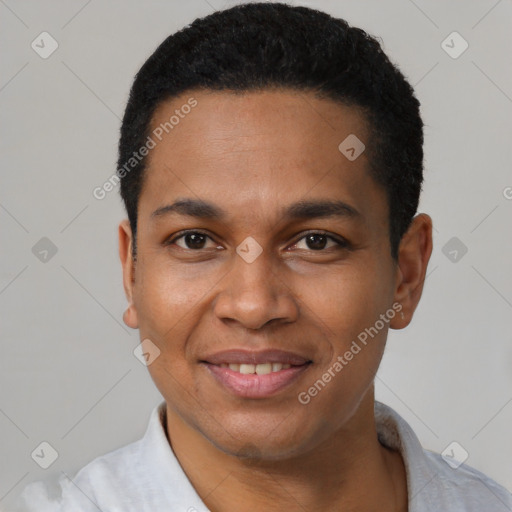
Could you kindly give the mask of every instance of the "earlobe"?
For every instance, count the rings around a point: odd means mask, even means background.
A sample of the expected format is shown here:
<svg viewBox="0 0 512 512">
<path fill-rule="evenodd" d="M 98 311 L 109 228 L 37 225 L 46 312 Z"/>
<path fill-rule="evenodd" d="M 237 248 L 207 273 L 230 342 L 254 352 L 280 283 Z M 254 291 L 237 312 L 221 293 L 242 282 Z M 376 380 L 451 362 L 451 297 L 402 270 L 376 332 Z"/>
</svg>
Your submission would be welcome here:
<svg viewBox="0 0 512 512">
<path fill-rule="evenodd" d="M 129 303 L 128 307 L 123 315 L 123 320 L 126 325 L 134 329 L 138 328 L 137 314 L 133 299 L 134 295 L 135 281 L 135 267 L 132 255 L 132 245 L 133 241 L 131 228 L 128 220 L 126 219 L 119 224 L 118 232 L 119 240 L 119 254 L 121 262 L 123 275 L 123 284 L 126 297 Z"/>
<path fill-rule="evenodd" d="M 394 300 L 401 305 L 401 310 L 390 323 L 391 328 L 401 329 L 407 326 L 410 322 L 421 297 L 428 264 L 432 250 L 432 220 L 427 214 L 419 214 L 413 219 L 409 228 L 402 238 L 398 253 L 398 262 L 396 286 Z"/>
<path fill-rule="evenodd" d="M 123 314 L 123 320 L 126 326 L 136 329 L 138 328 L 137 312 L 136 314 L 135 306 L 131 302 L 128 308 L 127 308 Z"/>
</svg>

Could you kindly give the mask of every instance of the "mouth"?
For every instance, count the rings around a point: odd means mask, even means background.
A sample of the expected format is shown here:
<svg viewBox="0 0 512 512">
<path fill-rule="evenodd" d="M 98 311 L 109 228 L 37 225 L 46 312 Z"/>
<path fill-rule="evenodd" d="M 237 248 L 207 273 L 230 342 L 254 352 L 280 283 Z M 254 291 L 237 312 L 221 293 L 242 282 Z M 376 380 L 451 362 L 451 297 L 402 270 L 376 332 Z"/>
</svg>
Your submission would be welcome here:
<svg viewBox="0 0 512 512">
<path fill-rule="evenodd" d="M 233 371 L 239 373 L 247 375 L 251 374 L 264 375 L 281 371 L 282 370 L 288 369 L 292 366 L 289 364 L 285 364 L 274 362 L 265 362 L 267 363 L 255 364 L 251 364 L 221 363 L 219 366 L 222 368 L 228 368 Z"/>
<path fill-rule="evenodd" d="M 298 354 L 276 350 L 269 350 L 254 352 L 242 350 L 229 350 L 210 355 L 200 362 L 215 380 L 224 390 L 233 395 L 244 398 L 261 399 L 273 396 L 291 386 L 309 367 L 313 361 Z"/>
</svg>

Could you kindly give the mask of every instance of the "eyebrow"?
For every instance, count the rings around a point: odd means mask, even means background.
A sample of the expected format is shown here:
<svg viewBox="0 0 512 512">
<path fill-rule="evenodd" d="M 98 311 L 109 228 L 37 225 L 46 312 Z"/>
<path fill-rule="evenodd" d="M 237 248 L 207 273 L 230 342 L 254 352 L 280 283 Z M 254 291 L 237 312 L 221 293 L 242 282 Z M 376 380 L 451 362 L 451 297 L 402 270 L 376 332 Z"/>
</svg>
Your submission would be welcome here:
<svg viewBox="0 0 512 512">
<path fill-rule="evenodd" d="M 310 219 L 319 218 L 330 218 L 334 217 L 345 218 L 361 218 L 362 216 L 354 207 L 340 200 L 335 201 L 331 200 L 301 200 L 282 209 L 281 217 L 285 220 Z M 210 202 L 198 199 L 185 198 L 176 200 L 174 203 L 160 207 L 151 214 L 151 218 L 157 218 L 171 214 L 221 221 L 227 219 L 227 213 L 220 207 Z"/>
</svg>

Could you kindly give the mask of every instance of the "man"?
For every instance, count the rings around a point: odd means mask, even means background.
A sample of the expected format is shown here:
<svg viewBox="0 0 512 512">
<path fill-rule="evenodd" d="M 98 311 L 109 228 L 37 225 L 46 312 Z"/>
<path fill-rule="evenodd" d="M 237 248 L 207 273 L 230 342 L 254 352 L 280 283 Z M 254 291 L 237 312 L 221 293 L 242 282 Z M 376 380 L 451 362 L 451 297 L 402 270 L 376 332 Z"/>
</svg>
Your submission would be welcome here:
<svg viewBox="0 0 512 512">
<path fill-rule="evenodd" d="M 119 150 L 118 174 L 128 219 L 119 225 L 119 248 L 128 305 L 123 321 L 139 332 L 148 369 L 165 402 L 155 408 L 144 439 L 91 461 L 71 482 L 63 480 L 60 510 L 146 511 L 411 511 L 512 511 L 511 494 L 484 475 L 464 465 L 454 470 L 437 455 L 424 451 L 410 427 L 396 412 L 374 400 L 374 378 L 383 354 L 389 328 L 402 329 L 409 324 L 420 299 L 432 245 L 431 217 L 416 213 L 422 181 L 423 135 L 418 103 L 409 84 L 370 35 L 316 10 L 261 2 L 239 6 L 200 19 L 163 42 L 136 75 L 123 121 Z M 55 510 L 35 485 L 26 496 L 44 510 Z"/>
</svg>

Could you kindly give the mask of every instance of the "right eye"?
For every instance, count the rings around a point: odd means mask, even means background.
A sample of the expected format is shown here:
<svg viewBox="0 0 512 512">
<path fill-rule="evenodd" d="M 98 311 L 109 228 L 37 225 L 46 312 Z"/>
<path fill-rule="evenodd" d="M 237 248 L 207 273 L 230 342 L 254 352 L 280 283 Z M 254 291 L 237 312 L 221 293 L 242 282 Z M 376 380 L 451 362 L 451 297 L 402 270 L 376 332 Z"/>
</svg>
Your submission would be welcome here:
<svg viewBox="0 0 512 512">
<path fill-rule="evenodd" d="M 174 244 L 181 248 L 181 249 L 194 251 L 198 250 L 205 249 L 205 245 L 208 239 L 215 243 L 211 237 L 205 233 L 200 231 L 194 230 L 186 230 L 174 235 L 169 239 L 164 242 L 164 246 L 170 246 Z M 177 243 L 178 239 L 182 241 L 182 245 Z"/>
</svg>

